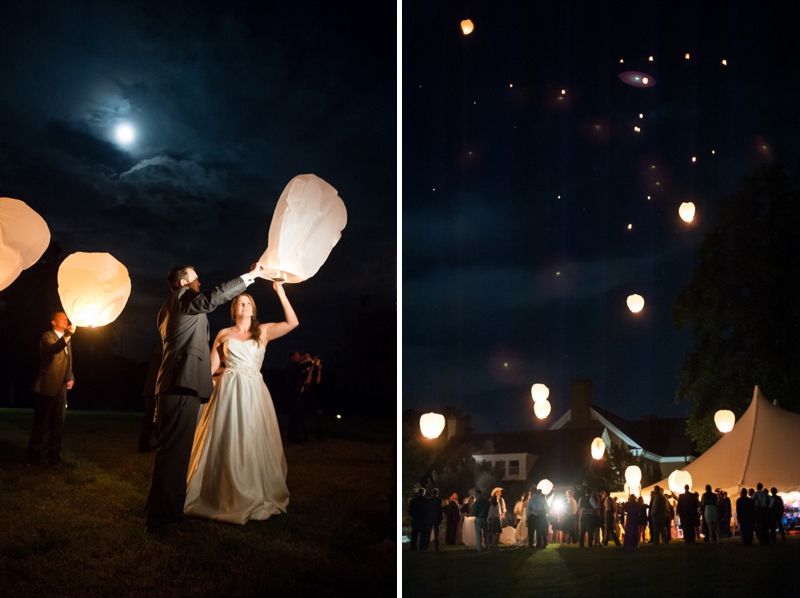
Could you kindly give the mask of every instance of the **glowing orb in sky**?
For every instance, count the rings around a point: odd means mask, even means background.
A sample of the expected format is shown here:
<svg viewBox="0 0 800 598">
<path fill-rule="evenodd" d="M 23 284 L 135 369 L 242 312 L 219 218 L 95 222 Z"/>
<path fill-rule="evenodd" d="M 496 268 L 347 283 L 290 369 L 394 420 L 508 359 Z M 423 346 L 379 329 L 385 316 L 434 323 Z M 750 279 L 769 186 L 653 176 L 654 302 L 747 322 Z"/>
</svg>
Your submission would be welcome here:
<svg viewBox="0 0 800 598">
<path fill-rule="evenodd" d="M 136 133 L 134 129 L 130 124 L 126 123 L 120 123 L 115 129 L 114 133 L 116 140 L 120 143 L 125 145 L 129 144 L 135 140 Z"/>
<path fill-rule="evenodd" d="M 654 86 L 656 82 L 654 78 L 644 73 L 636 71 L 626 71 L 619 74 L 619 78 L 626 84 L 637 87 L 650 87 Z"/>
</svg>

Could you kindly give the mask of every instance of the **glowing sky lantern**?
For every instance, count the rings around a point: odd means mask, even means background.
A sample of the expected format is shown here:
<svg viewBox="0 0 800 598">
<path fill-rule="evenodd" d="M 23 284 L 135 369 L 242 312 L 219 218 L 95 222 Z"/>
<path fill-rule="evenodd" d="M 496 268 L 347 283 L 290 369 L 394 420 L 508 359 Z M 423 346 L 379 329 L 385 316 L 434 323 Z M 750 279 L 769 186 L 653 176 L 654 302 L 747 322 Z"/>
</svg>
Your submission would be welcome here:
<svg viewBox="0 0 800 598">
<path fill-rule="evenodd" d="M 534 404 L 548 399 L 550 393 L 549 389 L 545 384 L 537 383 L 531 386 L 531 394 Z"/>
<path fill-rule="evenodd" d="M 424 436 L 431 439 L 437 438 L 442 432 L 445 426 L 445 417 L 441 414 L 431 412 L 423 415 L 420 418 L 420 429 L 423 435 Z"/>
<path fill-rule="evenodd" d="M 714 420 L 715 423 L 720 432 L 725 433 L 729 432 L 733 429 L 735 422 L 735 416 L 733 412 L 729 410 L 720 410 L 715 413 Z"/>
<path fill-rule="evenodd" d="M 642 475 L 641 469 L 637 466 L 633 465 L 626 468 L 625 473 L 626 487 L 629 492 L 638 496 L 640 492 L 641 486 L 640 486 Z"/>
<path fill-rule="evenodd" d="M 688 471 L 680 470 L 675 470 L 669 475 L 668 484 L 671 491 L 676 494 L 680 494 L 684 492 L 684 487 L 688 484 L 690 492 L 692 487 L 692 476 Z"/>
<path fill-rule="evenodd" d="M 465 20 L 462 20 L 460 24 L 462 31 L 464 35 L 468 35 L 474 31 L 474 25 L 472 21 L 468 19 Z"/>
<path fill-rule="evenodd" d="M 22 201 L 5 197 L 0 199 L 0 290 L 5 289 L 18 277 L 21 272 L 36 263 L 47 248 L 50 242 L 50 230 L 42 217 Z"/>
<path fill-rule="evenodd" d="M 542 479 L 537 485 L 537 489 L 542 489 L 542 494 L 546 496 L 550 494 L 554 488 L 554 484 L 548 479 Z"/>
<path fill-rule="evenodd" d="M 551 411 L 551 404 L 547 399 L 542 401 L 536 402 L 534 404 L 534 413 L 538 419 L 544 419 L 548 417 Z"/>
<path fill-rule="evenodd" d="M 591 446 L 591 450 L 592 458 L 596 460 L 602 459 L 606 447 L 605 443 L 602 438 L 596 437 L 592 442 Z"/>
<path fill-rule="evenodd" d="M 297 283 L 308 279 L 317 272 L 341 237 L 341 233 L 347 222 L 346 209 L 335 188 L 322 179 L 312 174 L 295 176 L 288 184 L 278 200 L 269 230 L 268 248 L 258 261 L 267 266 L 266 277 L 280 282 Z"/>
<path fill-rule="evenodd" d="M 77 326 L 103 326 L 112 322 L 119 316 L 125 306 L 131 291 L 131 282 L 126 267 L 108 253 L 88 253 L 78 252 L 70 255 L 61 264 L 58 271 L 58 291 L 63 308 L 71 322 Z"/>
<path fill-rule="evenodd" d="M 695 206 L 693 202 L 685 202 L 680 205 L 679 210 L 679 214 L 682 220 L 688 223 L 692 221 L 694 217 L 695 213 Z"/>
<path fill-rule="evenodd" d="M 628 296 L 626 302 L 629 309 L 632 313 L 639 313 L 643 309 L 645 302 L 643 296 L 636 294 Z"/>
<path fill-rule="evenodd" d="M 637 87 L 653 87 L 657 82 L 651 76 L 641 72 L 635 71 L 626 71 L 619 74 L 619 78 L 626 84 Z"/>
</svg>

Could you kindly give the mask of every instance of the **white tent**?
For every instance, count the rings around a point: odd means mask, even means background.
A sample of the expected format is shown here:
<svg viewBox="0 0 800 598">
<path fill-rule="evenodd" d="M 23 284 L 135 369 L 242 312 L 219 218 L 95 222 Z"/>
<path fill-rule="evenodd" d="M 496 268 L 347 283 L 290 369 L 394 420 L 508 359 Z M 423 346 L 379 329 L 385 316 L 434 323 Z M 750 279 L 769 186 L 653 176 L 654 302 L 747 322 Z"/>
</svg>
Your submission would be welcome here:
<svg viewBox="0 0 800 598">
<path fill-rule="evenodd" d="M 800 459 L 795 453 L 800 437 L 800 414 L 792 413 L 770 403 L 756 385 L 750 406 L 731 430 L 696 460 L 683 468 L 692 475 L 692 490 L 702 494 L 706 485 L 727 491 L 731 498 L 735 498 L 742 487 L 753 488 L 760 482 L 767 488 L 776 487 L 780 493 L 800 492 Z M 649 496 L 655 484 L 641 490 L 644 496 Z M 663 489 L 670 489 L 666 478 L 657 484 Z"/>
</svg>

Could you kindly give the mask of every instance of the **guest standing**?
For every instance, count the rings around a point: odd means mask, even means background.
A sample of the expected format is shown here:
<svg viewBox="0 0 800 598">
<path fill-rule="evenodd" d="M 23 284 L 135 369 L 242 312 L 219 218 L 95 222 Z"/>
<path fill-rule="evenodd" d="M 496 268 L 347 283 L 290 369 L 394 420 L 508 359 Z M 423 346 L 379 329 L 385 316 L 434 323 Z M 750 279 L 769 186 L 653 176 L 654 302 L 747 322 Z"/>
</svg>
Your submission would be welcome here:
<svg viewBox="0 0 800 598">
<path fill-rule="evenodd" d="M 579 519 L 579 546 L 584 547 L 584 538 L 588 533 L 588 546 L 593 548 L 595 516 L 594 509 L 591 500 L 592 489 L 587 488 L 584 495 L 578 503 Z"/>
<path fill-rule="evenodd" d="M 499 543 L 499 538 L 502 532 L 501 519 L 501 509 L 500 502 L 501 498 L 496 494 L 493 494 L 490 501 L 489 511 L 487 521 L 487 528 L 488 540 L 490 548 L 497 548 Z"/>
<path fill-rule="evenodd" d="M 425 488 L 420 487 L 417 491 L 416 496 L 409 502 L 409 515 L 411 519 L 411 550 L 415 550 L 419 546 L 421 547 L 423 533 L 425 526 L 426 505 L 425 492 Z"/>
<path fill-rule="evenodd" d="M 487 527 L 490 505 L 488 500 L 484 497 L 479 489 L 476 489 L 476 499 L 472 507 L 472 513 L 475 518 L 476 548 L 478 552 L 481 552 L 485 541 L 485 548 L 490 551 L 490 545 Z"/>
<path fill-rule="evenodd" d="M 32 387 L 35 396 L 34 409 L 34 422 L 27 449 L 27 465 L 39 464 L 46 437 L 48 435 L 47 448 L 48 465 L 56 466 L 61 463 L 60 455 L 67 403 L 67 391 L 72 389 L 73 385 L 71 337 L 75 329 L 70 323 L 65 312 L 54 312 L 51 316 L 52 329 L 43 334 L 39 343 L 39 350 L 41 362 L 39 373 Z"/>
<path fill-rule="evenodd" d="M 565 541 L 569 543 L 575 543 L 578 541 L 577 532 L 577 518 L 578 504 L 574 496 L 573 490 L 567 490 L 564 512 L 562 528 L 564 532 Z"/>
<path fill-rule="evenodd" d="M 717 497 L 716 493 L 712 492 L 710 485 L 706 485 L 706 492 L 703 494 L 701 502 L 703 509 L 703 518 L 707 525 L 709 537 L 713 543 L 719 541 L 719 533 L 718 528 L 719 516 L 717 504 Z"/>
<path fill-rule="evenodd" d="M 776 542 L 776 528 L 780 532 L 783 542 L 786 542 L 785 532 L 782 521 L 784 514 L 784 500 L 776 493 L 778 492 L 776 488 L 772 487 L 769 507 L 770 511 L 770 532 L 772 544 Z"/>
<path fill-rule="evenodd" d="M 761 483 L 758 483 L 754 497 L 755 501 L 755 518 L 756 534 L 759 540 L 759 544 L 765 545 L 770 543 L 769 522 L 769 496 L 766 490 Z"/>
<path fill-rule="evenodd" d="M 624 547 L 638 547 L 640 532 L 640 518 L 641 510 L 635 494 L 630 494 L 627 502 L 624 507 L 625 517 L 626 517 L 625 526 L 625 533 L 623 543 Z"/>
<path fill-rule="evenodd" d="M 426 500 L 425 525 L 422 537 L 421 549 L 427 550 L 431 540 L 431 536 L 433 536 L 435 551 L 439 551 L 439 544 L 440 526 L 442 519 L 442 500 L 439 496 L 439 491 L 437 487 L 432 490 L 432 496 Z"/>
<path fill-rule="evenodd" d="M 743 488 L 741 491 L 740 496 L 736 503 L 736 512 L 740 530 L 740 534 L 744 545 L 752 545 L 752 541 L 755 524 L 755 507 L 753 499 L 749 497 L 747 490 Z"/>
<path fill-rule="evenodd" d="M 454 493 L 450 498 L 446 506 L 443 507 L 447 522 L 446 538 L 445 541 L 447 545 L 455 545 L 458 526 L 460 521 L 460 511 L 458 501 L 458 496 Z"/>
<path fill-rule="evenodd" d="M 609 538 L 613 539 L 616 546 L 620 546 L 620 542 L 617 536 L 615 527 L 616 509 L 616 503 L 609 493 L 608 495 L 604 492 L 604 522 L 603 545 L 608 545 Z"/>
<path fill-rule="evenodd" d="M 683 494 L 678 498 L 677 511 L 686 544 L 695 542 L 695 535 L 698 517 L 698 503 L 696 495 L 689 491 L 689 485 L 685 485 Z"/>
</svg>

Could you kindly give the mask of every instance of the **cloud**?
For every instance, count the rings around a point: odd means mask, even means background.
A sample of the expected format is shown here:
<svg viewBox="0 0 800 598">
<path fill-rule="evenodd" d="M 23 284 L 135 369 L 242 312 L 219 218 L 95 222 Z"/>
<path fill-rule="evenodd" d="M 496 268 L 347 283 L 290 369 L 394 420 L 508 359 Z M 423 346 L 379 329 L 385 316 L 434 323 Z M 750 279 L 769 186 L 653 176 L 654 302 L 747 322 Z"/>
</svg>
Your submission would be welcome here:
<svg viewBox="0 0 800 598">
<path fill-rule="evenodd" d="M 141 161 L 128 171 L 120 174 L 120 180 L 124 183 L 143 190 L 152 190 L 156 188 L 165 188 L 177 190 L 190 195 L 205 197 L 219 197 L 227 194 L 226 186 L 227 178 L 226 173 L 214 168 L 203 166 L 189 159 L 178 159 L 166 156 L 159 156 Z"/>
</svg>

